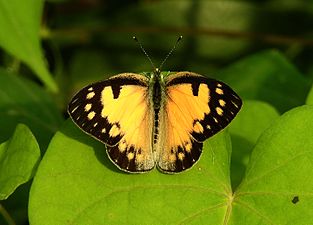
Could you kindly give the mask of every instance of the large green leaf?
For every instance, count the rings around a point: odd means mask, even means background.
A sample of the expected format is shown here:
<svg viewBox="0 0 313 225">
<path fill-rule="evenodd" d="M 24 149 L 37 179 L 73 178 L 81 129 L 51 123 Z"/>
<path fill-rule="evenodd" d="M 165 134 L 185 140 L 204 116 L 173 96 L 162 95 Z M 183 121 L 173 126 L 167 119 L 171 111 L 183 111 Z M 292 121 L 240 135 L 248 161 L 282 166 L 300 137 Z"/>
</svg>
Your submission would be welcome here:
<svg viewBox="0 0 313 225">
<path fill-rule="evenodd" d="M 242 59 L 223 70 L 219 74 L 221 79 L 222 79 L 238 92 L 239 95 L 244 99 L 253 99 L 265 101 L 276 107 L 280 112 L 284 112 L 296 106 L 304 104 L 309 88 L 309 84 L 298 70 L 281 54 L 278 51 L 272 50 L 261 52 L 243 59 Z"/>
<path fill-rule="evenodd" d="M 248 163 L 251 152 L 257 141 L 259 137 L 265 129 L 269 127 L 279 116 L 279 115 L 275 108 L 268 104 L 264 102 L 252 100 L 248 100 L 243 102 L 243 106 L 241 111 L 236 117 L 229 127 L 229 131 L 231 135 L 233 151 L 232 149 L 231 173 L 232 185 L 234 188 L 240 183 L 242 178 L 244 175 L 245 169 Z"/>
<path fill-rule="evenodd" d="M 19 124 L 16 129 L 12 137 L 7 141 L 1 144 L 0 145 L 0 200 L 6 199 L 18 186 L 26 182 L 32 178 L 35 172 L 40 159 L 40 151 L 39 147 L 35 138 L 27 126 Z"/>
<path fill-rule="evenodd" d="M 306 225 L 312 223 L 313 213 L 313 179 L 312 175 L 313 167 L 313 106 L 302 106 L 286 113 L 261 136 L 254 149 L 243 181 L 235 192 L 230 220 L 230 224 L 238 224 L 238 221 L 243 221 L 239 224 L 259 225 L 266 224 L 289 224 Z"/>
<path fill-rule="evenodd" d="M 313 181 L 311 174 L 313 167 L 312 153 L 313 149 L 313 107 L 305 106 L 292 110 L 284 115 L 264 132 L 257 143 L 250 161 L 244 180 L 233 196 L 231 191 L 229 178 L 230 140 L 225 131 L 205 142 L 203 156 L 198 164 L 190 170 L 177 175 L 170 175 L 162 174 L 155 170 L 146 174 L 136 175 L 126 174 L 116 169 L 106 157 L 104 146 L 86 135 L 74 126 L 71 122 L 67 122 L 61 131 L 56 134 L 39 168 L 32 186 L 30 200 L 29 216 L 32 225 L 41 224 L 132 224 L 142 223 L 147 224 L 238 224 L 242 225 L 293 224 L 305 225 L 310 223 L 312 217 L 313 197 L 312 191 Z"/>
<path fill-rule="evenodd" d="M 204 221 L 210 221 L 214 224 L 220 224 L 226 211 L 228 199 L 231 194 L 229 175 L 230 149 L 230 139 L 228 135 L 222 132 L 205 143 L 204 151 L 199 163 L 189 171 L 176 175 L 167 175 L 154 170 L 146 174 L 127 174 L 119 171 L 108 159 L 103 145 L 84 134 L 69 120 L 62 129 L 54 137 L 40 165 L 31 189 L 29 212 L 31 225 L 42 224 L 130 224 L 160 224 L 187 223 L 191 222 L 200 223 Z"/>
<path fill-rule="evenodd" d="M 0 25 L 1 29 L 0 36 L 0 46 L 13 55 L 28 64 L 42 82 L 53 91 L 57 91 L 57 86 L 47 68 L 41 49 L 39 31 L 40 31 L 41 17 L 44 0 L 9 0 L 11 1 L 4 0 L 0 0 Z"/>
<path fill-rule="evenodd" d="M 32 82 L 14 74 L 10 74 L 0 68 L 0 142 L 6 140 L 13 131 L 18 123 L 24 123 L 30 128 L 36 137 L 42 149 L 46 148 L 52 136 L 57 130 L 63 119 L 59 111 L 56 107 L 50 96 L 42 89 L 39 86 Z"/>
<path fill-rule="evenodd" d="M 306 99 L 306 104 L 311 105 L 313 105 L 313 85 L 310 90 Z"/>
</svg>

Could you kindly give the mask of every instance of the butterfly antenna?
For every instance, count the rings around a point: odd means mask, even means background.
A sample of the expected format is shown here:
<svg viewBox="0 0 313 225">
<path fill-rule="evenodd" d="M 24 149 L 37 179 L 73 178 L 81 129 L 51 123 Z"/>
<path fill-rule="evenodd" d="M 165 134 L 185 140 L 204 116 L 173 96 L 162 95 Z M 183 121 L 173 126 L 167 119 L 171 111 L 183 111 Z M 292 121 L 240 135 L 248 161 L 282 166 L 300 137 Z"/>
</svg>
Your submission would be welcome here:
<svg viewBox="0 0 313 225">
<path fill-rule="evenodd" d="M 183 37 L 181 36 L 179 36 L 176 42 L 170 51 L 164 59 L 160 65 L 159 70 L 162 70 L 160 69 L 164 66 L 163 65 L 168 58 L 176 48 L 177 45 Z"/>
<path fill-rule="evenodd" d="M 133 36 L 133 40 L 137 42 L 143 52 L 146 56 L 150 62 L 152 67 L 153 67 L 154 70 L 156 70 L 156 68 L 154 64 L 149 56 L 145 50 L 142 45 L 139 41 L 136 36 Z"/>
</svg>

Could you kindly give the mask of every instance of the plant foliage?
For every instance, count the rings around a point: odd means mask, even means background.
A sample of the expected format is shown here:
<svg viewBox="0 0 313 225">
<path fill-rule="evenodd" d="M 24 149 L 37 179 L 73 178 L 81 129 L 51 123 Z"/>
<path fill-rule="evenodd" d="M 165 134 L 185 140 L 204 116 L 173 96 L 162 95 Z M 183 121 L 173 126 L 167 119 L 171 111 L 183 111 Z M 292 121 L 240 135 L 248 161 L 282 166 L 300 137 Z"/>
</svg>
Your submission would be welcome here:
<svg viewBox="0 0 313 225">
<path fill-rule="evenodd" d="M 312 224 L 313 212 L 313 72 L 312 29 L 313 15 L 312 0 L 225 1 L 159 0 L 154 1 L 46 0 L 0 0 L 0 221 L 0 225 L 131 224 L 158 224 L 305 225 Z M 243 108 L 235 119 L 226 129 L 206 141 L 200 161 L 191 170 L 175 175 L 163 174 L 156 170 L 143 174 L 129 174 L 119 171 L 107 157 L 104 145 L 91 138 L 75 126 L 66 113 L 67 103 L 74 93 L 86 85 L 122 72 L 141 72 L 153 69 L 132 38 L 136 34 L 157 67 L 180 34 L 185 36 L 165 64 L 163 71 L 191 71 L 221 80 L 233 88 L 243 98 Z"/>
</svg>

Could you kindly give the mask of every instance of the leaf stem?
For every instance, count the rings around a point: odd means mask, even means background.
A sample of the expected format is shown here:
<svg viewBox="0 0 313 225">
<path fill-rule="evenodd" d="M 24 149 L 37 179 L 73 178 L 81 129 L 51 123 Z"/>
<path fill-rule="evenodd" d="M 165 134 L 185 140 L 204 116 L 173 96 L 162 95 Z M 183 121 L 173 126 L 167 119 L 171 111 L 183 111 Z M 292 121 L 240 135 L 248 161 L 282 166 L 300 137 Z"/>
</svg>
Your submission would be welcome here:
<svg viewBox="0 0 313 225">
<path fill-rule="evenodd" d="M 0 206 L 0 213 L 3 217 L 7 223 L 9 225 L 16 225 L 15 221 L 13 219 L 8 212 L 1 203 Z"/>
</svg>

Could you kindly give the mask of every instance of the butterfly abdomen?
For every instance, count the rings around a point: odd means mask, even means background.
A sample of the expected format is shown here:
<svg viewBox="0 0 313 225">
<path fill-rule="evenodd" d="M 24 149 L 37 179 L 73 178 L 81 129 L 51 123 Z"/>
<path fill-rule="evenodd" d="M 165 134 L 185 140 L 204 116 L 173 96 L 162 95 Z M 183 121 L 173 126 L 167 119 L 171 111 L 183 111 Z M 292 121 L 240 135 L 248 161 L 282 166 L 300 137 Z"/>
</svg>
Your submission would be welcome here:
<svg viewBox="0 0 313 225">
<path fill-rule="evenodd" d="M 153 144 L 157 144 L 158 140 L 159 130 L 159 115 L 162 99 L 162 88 L 159 79 L 159 77 L 154 77 L 156 78 L 154 81 L 152 91 L 152 97 L 154 113 L 154 119 L 153 138 Z"/>
<path fill-rule="evenodd" d="M 154 121 L 154 129 L 153 136 L 154 134 L 153 139 L 153 143 L 156 144 L 158 140 L 159 130 L 159 113 L 160 109 L 158 108 L 154 110 L 155 114 Z"/>
</svg>

